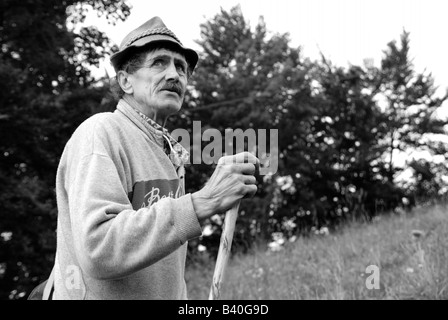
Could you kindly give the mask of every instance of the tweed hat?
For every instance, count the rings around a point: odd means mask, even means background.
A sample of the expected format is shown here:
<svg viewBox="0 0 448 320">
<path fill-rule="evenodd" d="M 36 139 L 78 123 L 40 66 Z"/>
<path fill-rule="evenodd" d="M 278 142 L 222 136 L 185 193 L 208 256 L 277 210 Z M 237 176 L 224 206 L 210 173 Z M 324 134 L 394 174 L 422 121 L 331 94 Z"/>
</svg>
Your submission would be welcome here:
<svg viewBox="0 0 448 320">
<path fill-rule="evenodd" d="M 111 63 L 117 73 L 120 64 L 126 57 L 129 52 L 134 48 L 142 47 L 151 44 L 167 42 L 168 43 L 175 46 L 180 52 L 184 54 L 190 69 L 193 71 L 198 61 L 198 55 L 194 50 L 184 47 L 180 41 L 171 30 L 168 29 L 160 18 L 156 16 L 152 18 L 128 34 L 120 44 L 119 51 L 113 54 L 110 58 Z"/>
</svg>

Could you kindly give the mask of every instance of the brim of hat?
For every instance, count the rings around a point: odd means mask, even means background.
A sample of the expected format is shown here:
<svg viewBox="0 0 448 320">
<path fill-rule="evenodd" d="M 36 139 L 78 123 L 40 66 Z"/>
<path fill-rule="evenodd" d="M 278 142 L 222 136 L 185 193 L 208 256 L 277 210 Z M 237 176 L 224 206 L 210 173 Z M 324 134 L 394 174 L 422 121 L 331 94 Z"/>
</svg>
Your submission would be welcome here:
<svg viewBox="0 0 448 320">
<path fill-rule="evenodd" d="M 150 46 L 165 42 L 169 43 L 171 45 L 175 45 L 184 55 L 191 70 L 193 71 L 198 61 L 198 54 L 193 50 L 185 47 L 171 37 L 163 35 L 149 35 L 138 40 L 133 43 L 129 46 L 124 49 L 117 52 L 110 57 L 110 60 L 115 70 L 118 71 L 117 68 L 120 63 L 133 48 L 137 48 L 145 46 Z"/>
</svg>

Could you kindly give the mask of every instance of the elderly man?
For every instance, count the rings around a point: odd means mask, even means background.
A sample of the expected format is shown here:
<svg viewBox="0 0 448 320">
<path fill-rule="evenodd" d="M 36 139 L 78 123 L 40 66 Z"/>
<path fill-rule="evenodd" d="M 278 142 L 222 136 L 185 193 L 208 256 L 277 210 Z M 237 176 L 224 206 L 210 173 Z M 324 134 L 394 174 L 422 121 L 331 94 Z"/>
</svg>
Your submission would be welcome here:
<svg viewBox="0 0 448 320">
<path fill-rule="evenodd" d="M 188 79 L 197 64 L 198 56 L 196 52 L 183 46 L 177 38 L 164 24 L 160 18 L 154 17 L 125 37 L 118 52 L 111 57 L 121 98 L 114 112 L 94 115 L 79 126 L 65 147 L 58 169 L 56 187 L 58 207 L 57 248 L 54 275 L 54 299 L 187 299 L 187 292 L 184 276 L 187 241 L 200 236 L 203 221 L 215 214 L 224 212 L 242 198 L 253 196 L 257 189 L 254 175 L 257 158 L 247 152 L 222 158 L 205 187 L 192 194 L 184 194 L 184 166 L 189 154 L 163 129 L 167 117 L 179 111 L 182 105 Z"/>
</svg>

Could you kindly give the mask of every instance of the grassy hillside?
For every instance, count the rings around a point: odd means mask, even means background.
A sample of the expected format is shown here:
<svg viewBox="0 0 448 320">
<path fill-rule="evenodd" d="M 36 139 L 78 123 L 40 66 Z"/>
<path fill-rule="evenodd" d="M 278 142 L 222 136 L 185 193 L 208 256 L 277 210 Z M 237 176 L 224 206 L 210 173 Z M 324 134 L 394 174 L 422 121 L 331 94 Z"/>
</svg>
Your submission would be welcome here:
<svg viewBox="0 0 448 320">
<path fill-rule="evenodd" d="M 411 212 L 380 217 L 370 224 L 353 223 L 336 232 L 304 238 L 298 238 L 293 242 L 286 243 L 281 251 L 274 252 L 259 248 L 250 254 L 233 257 L 229 264 L 223 289 L 223 299 L 408 299 L 448 299 L 448 204 L 438 204 L 429 206 L 420 206 Z M 186 277 L 190 299 L 207 299 L 215 262 L 204 254 L 200 262 L 190 263 L 187 268 Z M 366 268 L 370 265 L 378 265 L 380 273 L 380 288 L 368 290 L 366 286 Z"/>
</svg>

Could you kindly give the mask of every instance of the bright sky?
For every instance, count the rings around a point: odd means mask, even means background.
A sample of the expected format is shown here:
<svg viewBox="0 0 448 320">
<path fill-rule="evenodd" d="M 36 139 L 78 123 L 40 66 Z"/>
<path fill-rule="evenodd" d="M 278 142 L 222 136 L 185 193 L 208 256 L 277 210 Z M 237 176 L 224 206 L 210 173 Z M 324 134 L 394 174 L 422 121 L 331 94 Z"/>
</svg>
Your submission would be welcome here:
<svg viewBox="0 0 448 320">
<path fill-rule="evenodd" d="M 290 33 L 291 46 L 302 46 L 306 57 L 319 59 L 319 49 L 336 65 L 345 66 L 349 63 L 362 64 L 364 58 L 372 58 L 375 65 L 379 65 L 383 51 L 391 40 L 398 40 L 403 28 L 410 32 L 411 42 L 411 54 L 417 71 L 422 72 L 425 68 L 432 73 L 442 94 L 448 86 L 448 18 L 448 1 L 444 0 L 277 0 L 220 0 L 192 0 L 188 1 L 174 0 L 165 1 L 131 0 L 129 2 L 133 7 L 131 14 L 125 22 L 112 26 L 92 14 L 85 23 L 95 25 L 104 32 L 118 45 L 125 35 L 154 16 L 160 16 L 168 27 L 177 35 L 184 44 L 194 49 L 200 49 L 194 40 L 200 39 L 200 25 L 220 12 L 220 8 L 227 10 L 240 3 L 244 17 L 250 22 L 251 27 L 255 27 L 259 16 L 263 15 L 269 32 Z"/>
</svg>

